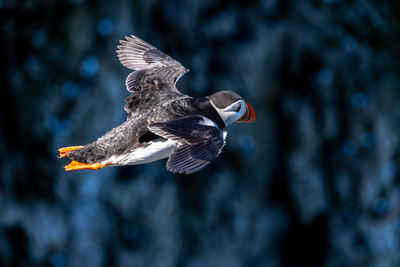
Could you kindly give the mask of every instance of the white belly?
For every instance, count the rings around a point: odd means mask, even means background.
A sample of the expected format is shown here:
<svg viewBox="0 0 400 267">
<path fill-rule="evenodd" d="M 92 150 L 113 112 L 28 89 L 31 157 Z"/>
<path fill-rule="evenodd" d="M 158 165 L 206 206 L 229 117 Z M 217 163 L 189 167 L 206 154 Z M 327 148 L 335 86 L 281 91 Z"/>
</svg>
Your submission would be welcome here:
<svg viewBox="0 0 400 267">
<path fill-rule="evenodd" d="M 176 146 L 177 142 L 170 140 L 161 139 L 157 139 L 152 141 L 150 145 L 144 148 L 140 148 L 136 149 L 125 155 L 113 156 L 107 160 L 102 164 L 115 165 L 132 165 L 148 163 L 154 161 L 164 158 L 169 157 L 173 150 Z"/>
</svg>

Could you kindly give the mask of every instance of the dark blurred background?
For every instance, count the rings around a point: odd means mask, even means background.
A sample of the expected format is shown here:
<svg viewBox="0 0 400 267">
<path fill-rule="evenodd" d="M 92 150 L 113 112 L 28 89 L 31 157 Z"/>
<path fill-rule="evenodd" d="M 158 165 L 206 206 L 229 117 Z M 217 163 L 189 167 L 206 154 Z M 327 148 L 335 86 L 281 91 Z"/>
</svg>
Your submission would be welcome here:
<svg viewBox="0 0 400 267">
<path fill-rule="evenodd" d="M 400 266 L 400 25 L 400 2 L 363 0 L 246 0 L 130 1 L 48 0 L 26 1 L 0 0 L 1 105 L 0 110 L 0 266 L 247 266 Z M 145 165 L 66 173 L 62 168 L 69 161 L 57 158 L 58 147 L 88 144 L 125 120 L 124 100 L 129 94 L 125 89 L 125 77 L 130 72 L 119 63 L 115 52 L 118 41 L 128 34 L 135 34 L 169 54 L 192 70 L 177 84 L 182 92 L 195 96 L 205 96 L 221 90 L 235 90 L 256 109 L 257 123 L 231 126 L 224 151 L 215 162 L 194 175 L 175 175 L 166 171 L 165 160 Z"/>
</svg>

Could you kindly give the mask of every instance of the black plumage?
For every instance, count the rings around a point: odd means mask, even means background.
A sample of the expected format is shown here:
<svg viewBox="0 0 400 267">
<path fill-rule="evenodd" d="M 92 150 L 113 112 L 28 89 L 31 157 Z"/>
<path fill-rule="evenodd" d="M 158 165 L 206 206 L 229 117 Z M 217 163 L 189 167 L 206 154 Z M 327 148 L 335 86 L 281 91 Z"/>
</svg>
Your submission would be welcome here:
<svg viewBox="0 0 400 267">
<path fill-rule="evenodd" d="M 153 123 L 148 126 L 149 129 L 156 134 L 164 138 L 174 140 L 179 143 L 169 158 L 167 165 L 168 170 L 173 172 L 192 173 L 197 171 L 205 166 L 217 157 L 225 143 L 222 131 L 217 127 L 200 124 L 205 119 L 201 116 L 197 115 L 192 115 L 162 123 Z"/>
</svg>

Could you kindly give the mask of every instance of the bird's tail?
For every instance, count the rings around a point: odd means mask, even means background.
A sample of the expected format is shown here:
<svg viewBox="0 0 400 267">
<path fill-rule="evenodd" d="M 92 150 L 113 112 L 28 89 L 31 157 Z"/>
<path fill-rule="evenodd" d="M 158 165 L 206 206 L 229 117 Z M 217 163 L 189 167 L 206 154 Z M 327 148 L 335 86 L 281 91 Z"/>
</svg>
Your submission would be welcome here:
<svg viewBox="0 0 400 267">
<path fill-rule="evenodd" d="M 99 163 L 83 163 L 73 160 L 71 163 L 65 166 L 65 170 L 67 171 L 85 169 L 90 169 L 94 170 L 102 168 L 107 166 Z M 65 147 L 61 148 L 58 150 L 60 154 L 59 157 L 60 158 L 66 157 L 68 156 L 68 152 L 80 149 L 84 147 L 85 146 L 72 146 L 70 147 Z"/>
</svg>

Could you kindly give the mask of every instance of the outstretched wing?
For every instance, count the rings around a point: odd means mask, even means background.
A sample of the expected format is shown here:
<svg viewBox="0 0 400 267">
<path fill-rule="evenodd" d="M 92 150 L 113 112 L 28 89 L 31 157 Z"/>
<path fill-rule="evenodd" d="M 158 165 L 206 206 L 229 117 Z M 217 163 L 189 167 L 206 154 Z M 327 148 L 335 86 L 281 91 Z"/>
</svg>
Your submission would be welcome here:
<svg viewBox="0 0 400 267">
<path fill-rule="evenodd" d="M 184 75 L 188 70 L 178 62 L 156 48 L 135 36 L 131 35 L 130 37 L 125 37 L 127 40 L 121 40 L 117 52 L 120 62 L 126 67 L 135 71 L 128 75 L 126 82 L 126 86 L 127 90 L 134 93 L 126 99 L 125 109 L 128 113 L 128 119 L 139 112 L 150 108 L 161 103 L 181 98 L 189 97 L 177 91 L 176 84 L 180 77 Z"/>
<path fill-rule="evenodd" d="M 163 123 L 154 123 L 149 125 L 148 127 L 150 131 L 162 137 L 176 141 L 179 143 L 170 156 L 167 165 L 167 170 L 174 172 L 190 174 L 198 171 L 217 157 L 222 150 L 225 143 L 225 134 L 210 120 L 201 116 L 189 116 L 182 118 Z"/>
<path fill-rule="evenodd" d="M 131 35 L 130 37 L 125 37 L 127 40 L 121 40 L 117 52 L 120 62 L 127 68 L 134 70 L 126 79 L 126 86 L 128 91 L 135 93 L 139 93 L 145 90 L 167 90 L 178 91 L 175 85 L 179 78 L 187 72 L 187 69 L 178 62 L 158 49 L 135 36 Z"/>
</svg>

